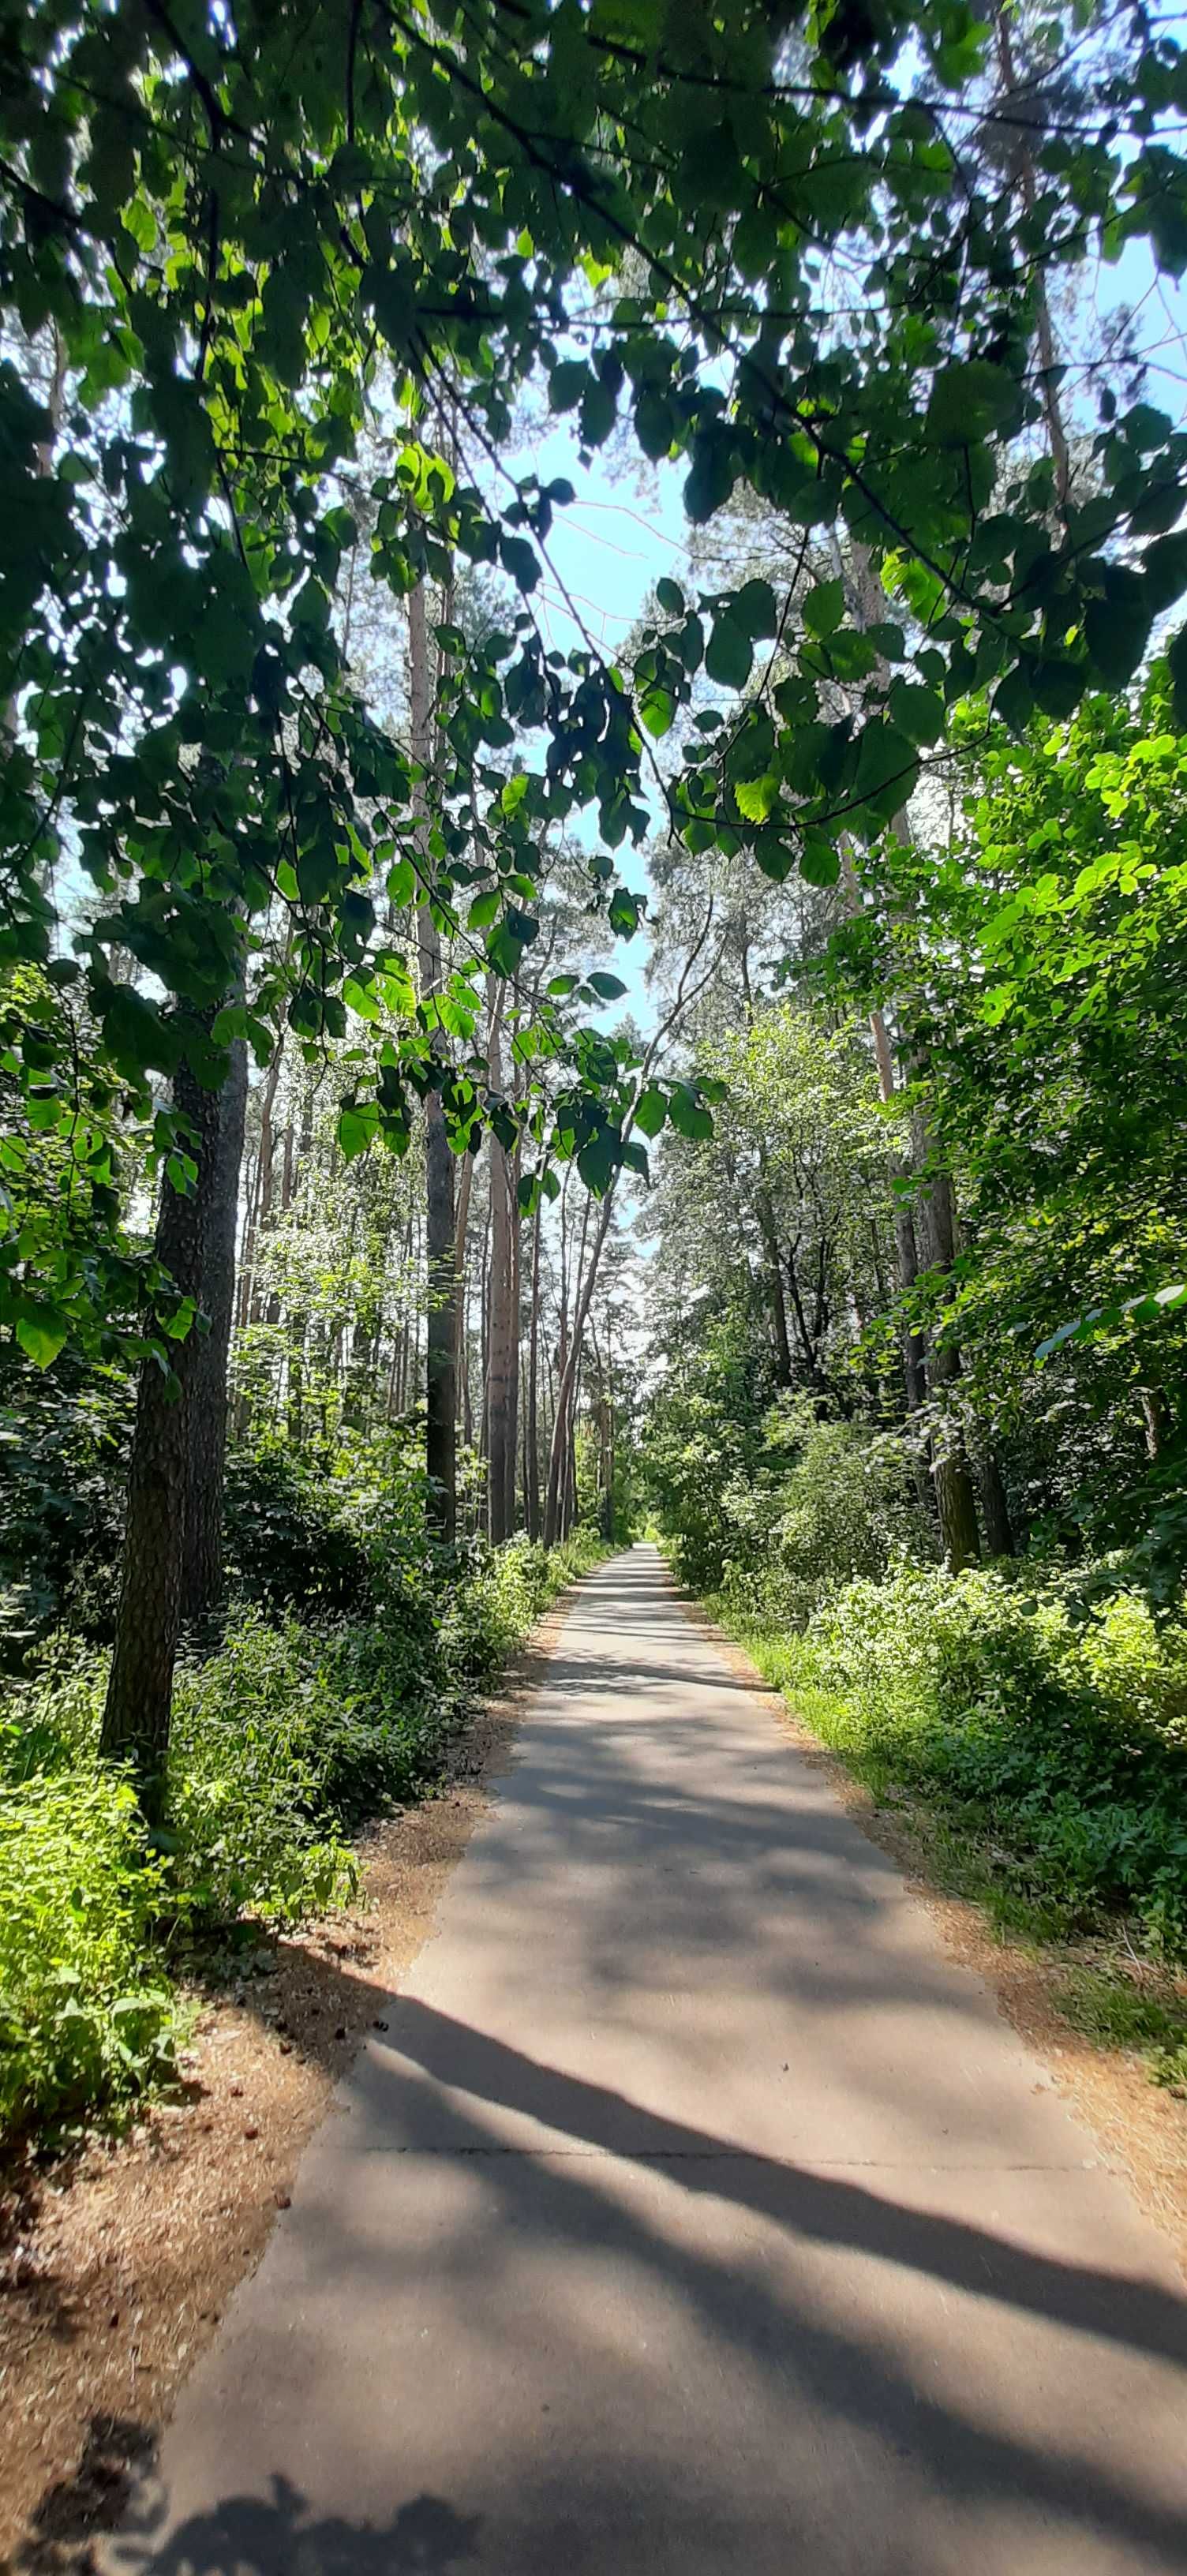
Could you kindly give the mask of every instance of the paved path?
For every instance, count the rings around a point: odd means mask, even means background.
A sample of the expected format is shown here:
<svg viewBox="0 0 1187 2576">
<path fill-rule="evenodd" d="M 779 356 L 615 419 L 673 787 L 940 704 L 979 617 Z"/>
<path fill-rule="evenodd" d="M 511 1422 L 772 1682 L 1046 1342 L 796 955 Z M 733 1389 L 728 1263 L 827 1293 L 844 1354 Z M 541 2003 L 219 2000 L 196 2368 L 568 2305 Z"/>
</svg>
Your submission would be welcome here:
<svg viewBox="0 0 1187 2576">
<path fill-rule="evenodd" d="M 306 2155 L 292 2206 L 179 2403 L 157 2487 L 105 2564 L 187 2576 L 950 2576 L 1144 2576 L 1187 2569 L 1187 2309 L 1170 2255 L 971 1976 L 944 1956 L 923 1910 L 675 1600 L 654 1550 L 635 1548 L 581 1587 L 495 1806 L 452 1878 L 432 1938 Z"/>
</svg>

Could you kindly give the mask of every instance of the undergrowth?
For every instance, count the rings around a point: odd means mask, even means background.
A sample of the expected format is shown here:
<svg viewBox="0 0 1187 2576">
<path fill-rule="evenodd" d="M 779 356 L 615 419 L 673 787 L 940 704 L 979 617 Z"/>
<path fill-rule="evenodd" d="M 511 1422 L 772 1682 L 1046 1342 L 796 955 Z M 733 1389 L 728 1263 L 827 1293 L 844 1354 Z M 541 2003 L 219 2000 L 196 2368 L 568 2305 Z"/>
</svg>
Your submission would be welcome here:
<svg viewBox="0 0 1187 2576">
<path fill-rule="evenodd" d="M 249 1601 L 234 1607 L 209 1651 L 186 1650 L 177 1671 L 165 1825 L 149 1838 L 128 1780 L 97 1759 L 108 1655 L 59 1633 L 45 1644 L 30 1675 L 9 1685 L 0 1720 L 0 2131 L 29 2127 L 46 2137 L 126 2103 L 173 2072 L 187 2017 L 178 1999 L 177 1970 L 193 1946 L 240 1919 L 286 1928 L 352 1897 L 360 1880 L 353 1828 L 428 1793 L 441 1774 L 448 1738 L 551 1600 L 606 1551 L 588 1529 L 549 1552 L 521 1538 L 496 1554 L 479 1544 L 445 1555 L 420 1536 L 396 1542 L 382 1516 L 356 1539 L 358 1580 L 324 1609 L 294 1554 L 292 1587 L 301 1608 Z"/>
<path fill-rule="evenodd" d="M 744 1644 L 765 1675 L 880 1800 L 906 1799 L 927 1814 L 949 1883 L 984 1899 L 1002 1926 L 1048 1939 L 1070 1938 L 1122 1919 L 1149 1957 L 1173 1964 L 1187 1959 L 1187 1625 L 1181 1615 L 1158 1622 L 1143 1597 L 1127 1589 L 1084 1602 L 1068 1599 L 1057 1577 L 976 1568 L 952 1577 L 939 1567 L 901 1564 L 880 1580 L 861 1578 L 826 1591 L 799 1630 L 755 1608 L 753 1591 L 727 1585 L 710 1600 L 714 1615 Z"/>
<path fill-rule="evenodd" d="M 1187 1998 L 1172 1989 L 1154 1991 L 1128 1977 L 1100 1969 L 1079 1968 L 1066 1979 L 1056 2000 L 1065 2018 L 1099 2046 L 1141 2055 L 1156 2083 L 1178 2093 L 1187 2093 Z"/>
</svg>

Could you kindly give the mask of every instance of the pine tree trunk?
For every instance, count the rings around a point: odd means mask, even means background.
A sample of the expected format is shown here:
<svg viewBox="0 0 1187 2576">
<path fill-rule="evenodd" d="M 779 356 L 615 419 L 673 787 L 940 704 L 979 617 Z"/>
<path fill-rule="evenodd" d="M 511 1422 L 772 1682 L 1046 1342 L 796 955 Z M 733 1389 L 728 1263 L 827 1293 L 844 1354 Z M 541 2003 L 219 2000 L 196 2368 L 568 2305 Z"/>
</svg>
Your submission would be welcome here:
<svg viewBox="0 0 1187 2576">
<path fill-rule="evenodd" d="M 236 1232 L 247 1090 L 246 1042 L 238 1038 L 231 1045 L 228 1073 L 217 1099 L 218 1134 L 210 1187 L 205 1246 L 202 1305 L 209 1324 L 194 1353 L 190 1388 L 182 1602 L 183 1624 L 201 1618 L 214 1609 L 224 1592 L 223 1506 L 228 1414 L 228 1366 L 234 1305 Z"/>
<path fill-rule="evenodd" d="M 775 1357 L 776 1381 L 780 1387 L 790 1387 L 793 1373 L 785 1291 L 774 1212 L 768 1188 L 764 1177 L 758 1190 L 756 1203 L 766 1262 Z M 760 1160 L 765 1166 L 765 1150 L 760 1147 Z"/>
<path fill-rule="evenodd" d="M 427 1259 L 426 1384 L 426 1467 L 430 1488 L 430 1515 L 439 1537 L 452 1544 L 456 1533 L 457 1275 L 455 1245 L 454 1164 L 440 1092 L 432 1088 L 426 1097 L 426 1255 Z M 427 774 L 433 759 L 432 701 L 424 589 L 421 582 L 409 596 L 409 683 L 412 753 Z M 416 909 L 421 998 L 436 995 L 442 984 L 441 940 L 428 903 L 422 900 Z M 431 874 L 428 822 L 423 785 L 416 790 L 420 816 L 417 834 L 423 878 Z M 442 1052 L 435 1037 L 434 1053 Z"/>
<path fill-rule="evenodd" d="M 517 1400 L 518 1315 L 516 1311 L 515 1242 L 517 1223 L 513 1159 L 492 1134 L 490 1144 L 490 1187 L 491 1237 L 487 1379 L 488 1530 L 492 1544 L 501 1545 L 511 1536 L 514 1526 Z M 495 1093 L 502 1091 L 501 997 L 492 997 L 489 1042 L 490 1082 Z"/>
<path fill-rule="evenodd" d="M 121 1582 L 114 1651 L 101 1734 L 103 1756 L 132 1761 L 145 1814 L 157 1822 L 163 1810 L 174 1668 L 182 1612 L 192 1391 L 201 1343 L 195 1326 L 183 1340 L 171 1346 L 172 1380 L 154 1358 L 142 1363 L 130 1465 Z M 217 1191 L 221 1094 L 200 1085 L 184 1063 L 174 1079 L 174 1102 L 192 1123 L 197 1178 L 190 1192 L 182 1195 L 163 1177 L 155 1240 L 155 1252 L 180 1294 L 202 1306 L 211 1218 Z"/>
<path fill-rule="evenodd" d="M 534 1543 L 539 1540 L 541 1532 L 540 1454 L 539 1443 L 539 1354 L 541 1231 L 541 1204 L 538 1200 L 533 1221 L 526 1426 L 525 1479 L 525 1513 L 529 1537 Z"/>
<path fill-rule="evenodd" d="M 980 1543 L 974 1486 L 963 1436 L 950 1396 L 961 1374 L 959 1351 L 951 1344 L 937 1343 L 933 1335 L 929 1342 L 927 1365 L 929 1386 L 942 1417 L 933 1435 L 932 1473 L 946 1563 L 953 1572 L 979 1559 Z M 951 1269 L 955 1250 L 952 1194 L 947 1175 L 939 1172 L 921 1191 L 920 1204 L 929 1264 L 946 1272 Z M 921 1161 L 926 1153 L 926 1139 L 921 1140 Z"/>
</svg>

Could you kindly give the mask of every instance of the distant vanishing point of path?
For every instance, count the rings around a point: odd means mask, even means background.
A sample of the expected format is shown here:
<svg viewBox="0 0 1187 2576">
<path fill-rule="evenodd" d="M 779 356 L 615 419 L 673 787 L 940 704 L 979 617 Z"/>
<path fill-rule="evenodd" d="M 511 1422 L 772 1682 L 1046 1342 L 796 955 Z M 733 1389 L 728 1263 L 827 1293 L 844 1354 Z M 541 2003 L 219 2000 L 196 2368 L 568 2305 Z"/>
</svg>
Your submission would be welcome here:
<svg viewBox="0 0 1187 2576">
<path fill-rule="evenodd" d="M 655 1550 L 637 1546 L 582 1585 L 521 1732 L 517 1760 L 449 1884 L 432 1936 L 307 2152 L 291 2206 L 181 2397 L 159 2471 L 102 2564 L 128 2576 L 728 2576 L 1152 2576 L 1187 2571 L 1187 2301 L 1172 2255 L 971 1974 L 947 1958 L 925 1912 L 717 1649 L 686 1619 Z"/>
</svg>

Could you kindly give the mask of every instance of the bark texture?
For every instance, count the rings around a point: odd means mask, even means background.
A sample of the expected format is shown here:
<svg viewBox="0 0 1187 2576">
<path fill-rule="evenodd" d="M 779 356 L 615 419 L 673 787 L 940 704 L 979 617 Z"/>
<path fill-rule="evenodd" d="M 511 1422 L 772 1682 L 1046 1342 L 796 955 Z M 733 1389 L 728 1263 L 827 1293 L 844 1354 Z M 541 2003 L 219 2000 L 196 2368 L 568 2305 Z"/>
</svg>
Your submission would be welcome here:
<svg viewBox="0 0 1187 2576">
<path fill-rule="evenodd" d="M 182 1614 L 191 1401 L 201 1338 L 194 1328 L 172 1348 L 173 1378 L 153 1358 L 142 1363 L 130 1466 L 121 1583 L 113 1657 L 101 1736 L 101 1752 L 109 1758 L 130 1758 L 136 1771 L 142 1804 L 151 1821 L 159 1820 L 163 1803 L 174 1668 Z M 192 1123 L 197 1175 L 192 1191 L 182 1195 L 164 1178 L 155 1235 L 155 1251 L 180 1293 L 202 1306 L 219 1159 L 221 1093 L 203 1088 L 185 1063 L 175 1077 L 174 1099 Z"/>
<path fill-rule="evenodd" d="M 454 1164 L 440 1091 L 432 1088 L 426 1097 L 426 1259 L 428 1304 L 426 1338 L 426 1469 L 430 1482 L 432 1519 L 440 1537 L 451 1543 L 456 1535 L 456 1398 L 458 1323 L 458 1282 L 455 1243 Z M 424 587 L 421 583 L 408 598 L 411 738 L 414 757 L 428 777 L 433 763 L 432 694 Z M 426 900 L 416 910 L 421 999 L 432 999 L 442 988 L 441 938 Z M 432 868 L 425 782 L 416 789 L 419 820 L 416 832 L 423 884 L 430 884 Z M 435 1040 L 434 1052 L 443 1057 L 443 1048 Z"/>
<path fill-rule="evenodd" d="M 515 1160 L 492 1133 L 490 1147 L 491 1255 L 487 1395 L 488 1476 L 488 1529 L 492 1544 L 501 1545 L 512 1535 L 515 1525 L 519 1342 L 516 1178 Z M 502 992 L 493 996 L 490 1023 L 490 1078 L 493 1091 L 502 1092 Z"/>
<path fill-rule="evenodd" d="M 181 1615 L 184 1623 L 207 1615 L 221 1599 L 224 1581 L 223 1528 L 224 1479 L 228 1422 L 228 1367 L 234 1306 L 236 1231 L 247 1091 L 246 1045 L 240 1038 L 232 1043 L 228 1074 L 217 1099 L 217 1137 L 208 1185 L 201 1304 L 208 1324 L 195 1349 L 187 1401 L 189 1410 Z"/>
</svg>

